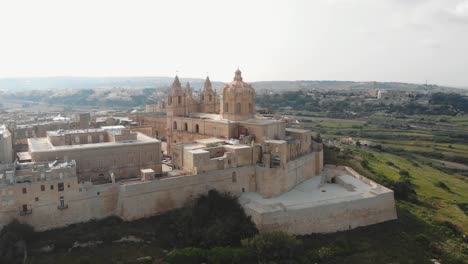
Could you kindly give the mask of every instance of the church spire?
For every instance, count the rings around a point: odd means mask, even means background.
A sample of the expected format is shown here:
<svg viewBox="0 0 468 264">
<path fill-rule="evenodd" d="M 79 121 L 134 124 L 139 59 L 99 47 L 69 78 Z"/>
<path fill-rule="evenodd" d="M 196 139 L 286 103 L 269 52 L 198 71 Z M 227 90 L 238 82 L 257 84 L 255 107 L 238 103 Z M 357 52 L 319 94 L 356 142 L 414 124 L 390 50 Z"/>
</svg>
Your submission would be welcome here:
<svg viewBox="0 0 468 264">
<path fill-rule="evenodd" d="M 209 76 L 207 76 L 204 84 L 204 89 L 205 91 L 209 91 L 212 90 L 212 86 L 211 82 L 209 78 Z"/>
<path fill-rule="evenodd" d="M 187 81 L 185 90 L 187 94 L 191 94 L 192 92 L 191 86 L 189 82 L 188 83 Z"/>
<path fill-rule="evenodd" d="M 173 90 L 174 89 L 181 89 L 181 84 L 179 79 L 177 75 L 176 75 L 172 85 Z"/>
</svg>

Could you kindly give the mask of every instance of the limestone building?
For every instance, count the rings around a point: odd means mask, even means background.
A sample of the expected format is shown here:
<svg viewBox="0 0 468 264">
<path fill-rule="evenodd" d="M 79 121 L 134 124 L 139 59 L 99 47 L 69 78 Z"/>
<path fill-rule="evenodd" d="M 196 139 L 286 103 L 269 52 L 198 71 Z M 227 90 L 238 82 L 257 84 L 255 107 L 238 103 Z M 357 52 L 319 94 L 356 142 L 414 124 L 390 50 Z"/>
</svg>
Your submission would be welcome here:
<svg viewBox="0 0 468 264">
<path fill-rule="evenodd" d="M 28 145 L 32 162 L 0 166 L 0 227 L 16 218 L 41 230 L 64 226 L 69 224 L 116 215 L 125 220 L 131 220 L 150 216 L 182 206 L 191 199 L 212 189 L 239 195 L 241 204 L 261 231 L 282 230 L 297 234 L 334 232 L 382 222 L 396 218 L 395 204 L 392 191 L 364 177 L 347 167 L 323 166 L 323 145 L 315 141 L 319 135 L 307 130 L 289 127 L 282 118 L 255 116 L 255 91 L 251 85 L 244 82 L 240 70 L 236 70 L 233 81 L 222 88 L 219 102 L 208 77 L 198 100 L 194 99 L 189 83 L 183 89 L 177 75 L 173 83 L 167 99 L 166 131 L 168 153 L 172 156 L 172 170 L 155 176 L 161 172 L 161 142 L 138 132 L 119 126 L 90 129 L 48 131 L 46 137 L 28 139 Z M 160 125 L 161 115 L 153 120 Z"/>
<path fill-rule="evenodd" d="M 41 162 L 66 159 L 75 161 L 77 165 L 77 172 L 78 176 L 81 181 L 110 181 L 113 175 L 116 180 L 120 179 L 140 175 L 140 169 L 152 169 L 157 173 L 161 173 L 161 154 L 159 141 L 138 132 L 131 131 L 122 126 L 115 126 L 105 127 L 95 129 L 63 130 L 47 131 L 47 137 L 41 138 L 32 138 L 28 139 L 29 151 L 32 161 Z"/>
<path fill-rule="evenodd" d="M 12 136 L 10 132 L 5 125 L 0 125 L 0 164 L 8 164 L 13 162 L 13 147 Z"/>
</svg>

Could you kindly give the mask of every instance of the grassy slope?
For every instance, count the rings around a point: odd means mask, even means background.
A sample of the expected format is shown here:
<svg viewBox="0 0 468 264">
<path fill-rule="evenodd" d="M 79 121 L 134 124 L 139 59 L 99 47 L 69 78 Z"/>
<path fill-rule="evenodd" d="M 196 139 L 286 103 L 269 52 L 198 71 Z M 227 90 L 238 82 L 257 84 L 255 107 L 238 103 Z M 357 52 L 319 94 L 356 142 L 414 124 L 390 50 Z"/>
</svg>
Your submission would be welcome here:
<svg viewBox="0 0 468 264">
<path fill-rule="evenodd" d="M 447 157 L 468 157 L 468 143 L 462 140 L 452 143 L 434 142 L 435 134 L 446 136 L 453 131 L 468 133 L 468 117 L 423 117 L 427 120 L 435 121 L 444 118 L 450 123 L 431 129 L 418 127 L 403 130 L 398 128 L 399 124 L 410 123 L 421 118 L 400 121 L 396 122 L 396 128 L 389 127 L 390 122 L 383 118 L 373 117 L 368 124 L 360 127 L 338 122 L 325 122 L 309 124 L 308 128 L 321 130 L 323 138 L 340 138 L 349 133 L 354 133 L 356 139 L 365 139 L 381 143 L 385 146 L 404 151 L 400 153 L 381 151 L 375 149 L 360 147 L 350 147 L 354 158 L 340 161 L 353 167 L 363 174 L 371 178 L 378 174 L 382 175 L 396 181 L 401 177 L 399 171 L 407 170 L 411 177 L 418 198 L 418 202 L 398 201 L 399 219 L 393 228 L 396 233 L 402 233 L 409 236 L 405 238 L 397 239 L 400 244 L 395 244 L 378 235 L 382 240 L 383 246 L 391 251 L 406 252 L 407 247 L 418 253 L 418 248 L 412 246 L 417 244 L 423 234 L 430 241 L 420 247 L 424 250 L 405 261 L 397 257 L 392 261 L 390 257 L 387 262 L 404 263 L 419 263 L 416 259 L 421 256 L 440 257 L 447 263 L 458 261 L 468 258 L 468 246 L 463 237 L 468 234 L 468 217 L 461 207 L 468 204 L 468 178 L 456 171 L 442 170 L 432 164 L 433 160 L 422 154 L 441 153 Z M 392 256 L 387 252 L 382 252 L 378 246 L 373 246 L 370 250 L 377 250 L 373 254 L 385 258 Z M 356 253 L 356 258 L 366 259 L 370 253 L 364 249 L 364 253 Z M 364 159 L 368 160 L 370 169 L 363 168 L 360 161 Z M 377 226 L 368 229 L 376 228 L 382 232 L 382 236 L 390 235 L 385 228 L 379 228 Z M 357 263 L 350 260 L 349 256 L 339 259 L 345 263 Z M 371 235 L 366 235 L 362 239 L 375 241 Z M 404 228 L 417 223 L 418 228 Z M 440 182 L 444 183 L 448 188 L 438 187 Z M 382 139 L 382 135 L 391 137 Z"/>
</svg>

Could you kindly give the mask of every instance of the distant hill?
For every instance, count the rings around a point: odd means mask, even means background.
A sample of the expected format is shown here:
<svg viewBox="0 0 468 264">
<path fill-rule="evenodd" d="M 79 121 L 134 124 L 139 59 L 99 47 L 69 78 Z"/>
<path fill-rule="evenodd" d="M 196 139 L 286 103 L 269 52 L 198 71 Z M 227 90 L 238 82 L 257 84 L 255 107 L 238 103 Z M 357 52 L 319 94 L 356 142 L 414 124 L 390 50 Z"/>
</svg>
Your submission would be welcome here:
<svg viewBox="0 0 468 264">
<path fill-rule="evenodd" d="M 87 89 L 110 88 L 116 87 L 121 88 L 159 88 L 169 86 L 173 81 L 175 77 L 35 77 L 33 78 L 6 78 L 0 79 L 0 90 L 13 91 L 44 90 L 71 89 Z M 203 87 L 204 79 L 190 78 L 181 78 L 181 82 L 185 85 L 188 80 L 195 89 L 199 89 Z M 213 85 L 216 87 L 223 85 L 215 82 Z"/>
<path fill-rule="evenodd" d="M 4 100 L 13 100 L 26 102 L 37 102 L 68 106 L 99 106 L 134 107 L 157 102 L 167 97 L 167 90 L 173 82 L 173 77 L 48 77 L 44 78 L 18 78 L 0 79 L 0 92 Z M 410 91 L 449 92 L 468 93 L 467 90 L 429 85 L 425 85 L 389 82 L 385 83 L 379 82 L 326 81 L 301 81 L 264 81 L 251 83 L 259 96 L 274 93 L 291 92 L 303 90 L 310 91 L 310 90 L 331 91 L 366 90 L 374 88 Z M 189 81 L 195 91 L 202 89 L 205 80 L 194 78 L 181 78 L 183 85 Z M 213 81 L 213 88 L 219 92 L 225 83 Z"/>
<path fill-rule="evenodd" d="M 160 88 L 167 87 L 173 82 L 173 77 L 36 77 L 32 78 L 6 78 L 0 79 L 0 90 L 17 92 L 17 91 L 40 90 L 76 89 L 121 88 Z M 251 82 L 258 91 L 266 90 L 275 91 L 289 91 L 305 89 L 329 89 L 333 90 L 340 89 L 370 89 L 374 88 L 389 89 L 416 90 L 434 90 L 455 89 L 457 88 L 442 87 L 435 85 L 427 85 L 392 82 L 364 82 L 342 81 L 317 81 L 299 80 L 297 81 L 269 81 Z M 181 81 L 184 85 L 188 80 L 192 87 L 197 90 L 203 88 L 204 79 L 194 78 L 182 78 Z M 214 81 L 212 86 L 216 89 L 222 88 L 223 82 Z"/>
</svg>

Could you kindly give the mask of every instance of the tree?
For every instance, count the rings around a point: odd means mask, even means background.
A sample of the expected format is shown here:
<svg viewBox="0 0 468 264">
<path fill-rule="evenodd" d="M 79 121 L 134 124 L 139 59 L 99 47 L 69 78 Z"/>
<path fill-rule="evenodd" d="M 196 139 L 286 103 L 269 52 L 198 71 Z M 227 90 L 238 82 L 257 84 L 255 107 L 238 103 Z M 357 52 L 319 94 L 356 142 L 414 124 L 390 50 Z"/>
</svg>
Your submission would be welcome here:
<svg viewBox="0 0 468 264">
<path fill-rule="evenodd" d="M 269 233 L 263 233 L 256 236 L 252 238 L 242 240 L 242 246 L 254 252 L 257 257 L 259 263 L 268 263 L 274 261 L 278 263 L 284 263 L 291 262 L 295 259 L 302 255 L 303 249 L 302 241 L 298 239 L 293 235 L 282 232 L 273 232 Z"/>
<path fill-rule="evenodd" d="M 26 249 L 26 244 L 34 239 L 35 234 L 33 227 L 25 224 L 19 223 L 16 219 L 10 223 L 3 228 L 0 233 L 0 263 L 13 263 L 14 258 L 22 257 Z"/>
</svg>

